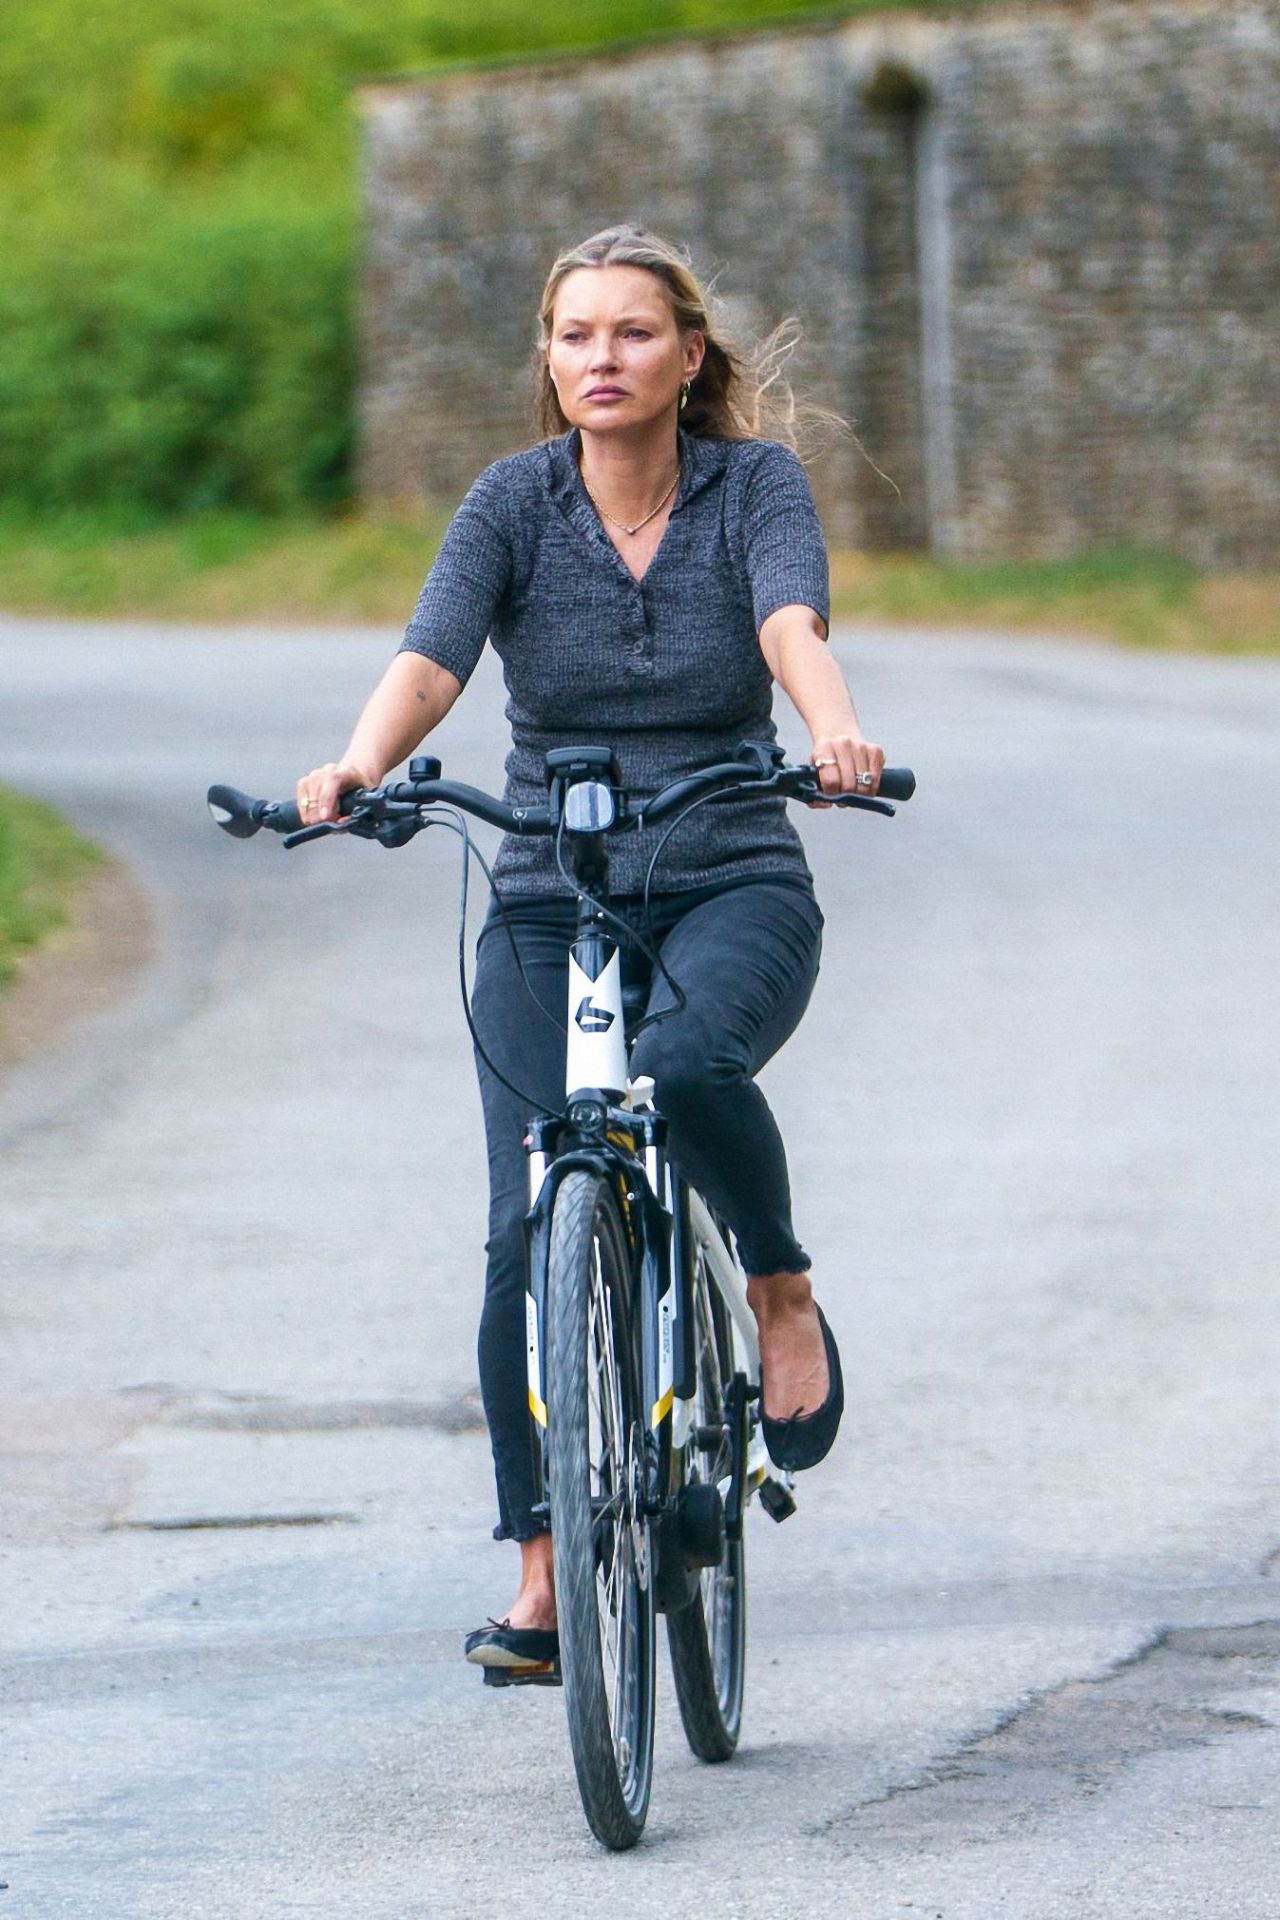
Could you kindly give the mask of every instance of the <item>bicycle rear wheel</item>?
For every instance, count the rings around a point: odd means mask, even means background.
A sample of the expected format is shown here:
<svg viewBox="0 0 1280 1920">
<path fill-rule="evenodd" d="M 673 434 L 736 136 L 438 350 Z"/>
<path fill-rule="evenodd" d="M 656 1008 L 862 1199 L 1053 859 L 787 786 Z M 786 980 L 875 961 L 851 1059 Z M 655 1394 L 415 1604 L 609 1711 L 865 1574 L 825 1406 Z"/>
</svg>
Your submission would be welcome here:
<svg viewBox="0 0 1280 1920">
<path fill-rule="evenodd" d="M 726 1761 L 735 1753 L 740 1733 L 744 1689 L 746 1600 L 744 1543 L 740 1529 L 738 1539 L 728 1539 L 720 1564 L 701 1570 L 699 1590 L 689 1605 L 666 1615 L 668 1640 L 678 1704 L 688 1743 L 697 1757 L 709 1763 Z M 693 1425 L 685 1451 L 685 1484 L 716 1484 L 727 1498 L 732 1468 L 732 1450 L 726 1401 L 734 1366 L 731 1326 L 725 1306 L 700 1257 L 693 1292 L 697 1374 Z"/>
<path fill-rule="evenodd" d="M 587 1822 L 600 1842 L 617 1851 L 634 1845 L 643 1830 L 650 1795 L 653 1744 L 655 1615 L 649 1523 L 642 1506 L 643 1413 L 631 1322 L 628 1250 L 616 1200 L 607 1181 L 591 1172 L 568 1173 L 557 1191 L 552 1215 L 548 1261 L 548 1493 L 554 1557 L 564 1695 L 576 1773 Z"/>
</svg>

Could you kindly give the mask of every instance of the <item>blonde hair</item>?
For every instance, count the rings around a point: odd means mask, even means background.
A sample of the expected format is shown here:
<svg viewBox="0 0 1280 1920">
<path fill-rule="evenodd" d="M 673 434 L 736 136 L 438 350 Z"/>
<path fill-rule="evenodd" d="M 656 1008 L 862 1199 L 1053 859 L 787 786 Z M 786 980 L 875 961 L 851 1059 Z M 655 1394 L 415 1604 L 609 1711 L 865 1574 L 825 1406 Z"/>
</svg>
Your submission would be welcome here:
<svg viewBox="0 0 1280 1920">
<path fill-rule="evenodd" d="M 623 224 L 605 229 L 557 256 L 540 298 L 534 369 L 536 424 L 546 438 L 565 433 L 569 426 L 550 377 L 547 355 L 556 297 L 563 280 L 577 268 L 622 265 L 644 268 L 662 283 L 680 331 L 702 333 L 706 345 L 702 366 L 692 382 L 679 424 L 692 435 L 731 440 L 768 439 L 784 442 L 803 458 L 812 458 L 833 436 L 850 432 L 846 422 L 836 413 L 797 399 L 785 374 L 785 365 L 801 338 L 797 321 L 789 316 L 751 350 L 737 346 L 725 328 L 712 289 L 701 286 L 686 252 L 637 225 Z"/>
</svg>

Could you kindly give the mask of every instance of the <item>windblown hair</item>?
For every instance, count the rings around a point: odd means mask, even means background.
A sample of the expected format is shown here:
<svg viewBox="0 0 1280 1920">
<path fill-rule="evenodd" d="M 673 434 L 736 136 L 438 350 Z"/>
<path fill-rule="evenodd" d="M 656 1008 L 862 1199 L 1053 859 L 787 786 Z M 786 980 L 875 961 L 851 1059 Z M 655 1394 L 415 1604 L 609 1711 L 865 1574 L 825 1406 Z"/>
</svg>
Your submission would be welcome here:
<svg viewBox="0 0 1280 1920">
<path fill-rule="evenodd" d="M 731 440 L 770 439 L 787 444 L 803 458 L 812 458 L 833 438 L 851 431 L 840 415 L 796 398 L 784 369 L 801 336 L 797 321 L 788 317 L 752 349 L 735 343 L 725 327 L 714 293 L 699 282 L 687 254 L 671 243 L 635 224 L 609 227 L 561 253 L 551 269 L 540 299 L 534 369 L 536 421 L 545 437 L 563 434 L 569 427 L 550 377 L 547 359 L 556 296 L 564 279 L 578 268 L 623 265 L 644 268 L 662 283 L 680 330 L 702 333 L 706 351 L 679 423 L 693 435 Z"/>
</svg>

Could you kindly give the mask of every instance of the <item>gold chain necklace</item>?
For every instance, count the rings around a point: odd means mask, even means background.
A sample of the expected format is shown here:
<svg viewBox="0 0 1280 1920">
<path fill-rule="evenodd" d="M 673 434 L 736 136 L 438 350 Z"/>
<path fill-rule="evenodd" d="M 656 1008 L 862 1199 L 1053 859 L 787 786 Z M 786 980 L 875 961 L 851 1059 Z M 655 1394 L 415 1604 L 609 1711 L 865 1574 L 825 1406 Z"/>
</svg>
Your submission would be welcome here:
<svg viewBox="0 0 1280 1920">
<path fill-rule="evenodd" d="M 583 486 L 598 511 L 613 524 L 629 535 L 634 535 L 652 520 L 662 509 L 674 491 L 680 479 L 680 467 L 678 463 L 676 473 L 662 497 L 654 508 L 640 522 L 630 525 L 624 523 L 606 509 L 592 491 L 582 474 Z"/>
</svg>

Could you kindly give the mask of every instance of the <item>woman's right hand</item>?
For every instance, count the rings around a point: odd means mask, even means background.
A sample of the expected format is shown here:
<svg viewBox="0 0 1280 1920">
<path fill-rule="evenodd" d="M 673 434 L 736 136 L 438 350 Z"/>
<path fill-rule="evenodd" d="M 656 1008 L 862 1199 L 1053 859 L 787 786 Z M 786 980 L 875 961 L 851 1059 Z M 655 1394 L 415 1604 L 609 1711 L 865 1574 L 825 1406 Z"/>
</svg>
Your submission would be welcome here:
<svg viewBox="0 0 1280 1920">
<path fill-rule="evenodd" d="M 336 821 L 338 817 L 338 800 L 341 793 L 378 784 L 350 761 L 327 763 L 299 779 L 296 786 L 296 798 L 303 825 L 308 826 L 327 821 Z"/>
</svg>

